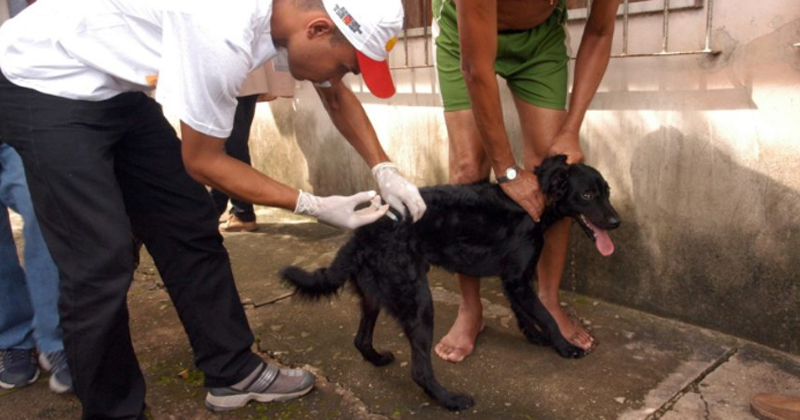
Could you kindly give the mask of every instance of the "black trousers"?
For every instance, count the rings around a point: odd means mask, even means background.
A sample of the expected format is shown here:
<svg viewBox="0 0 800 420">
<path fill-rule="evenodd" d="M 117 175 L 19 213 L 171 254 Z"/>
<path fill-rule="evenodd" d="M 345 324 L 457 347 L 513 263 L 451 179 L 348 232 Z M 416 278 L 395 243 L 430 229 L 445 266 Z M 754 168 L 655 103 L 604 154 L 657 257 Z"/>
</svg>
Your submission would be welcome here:
<svg viewBox="0 0 800 420">
<path fill-rule="evenodd" d="M 245 163 L 251 166 L 251 161 L 248 141 L 257 103 L 258 95 L 251 95 L 237 98 L 237 106 L 235 114 L 233 129 L 229 137 L 225 143 L 225 150 L 228 155 Z M 234 215 L 241 220 L 247 222 L 251 222 L 256 220 L 254 209 L 252 204 L 230 196 L 231 206 L 230 213 Z M 229 196 L 220 190 L 211 189 L 211 195 L 218 213 L 218 215 L 222 215 L 227 207 Z"/>
<path fill-rule="evenodd" d="M 102 102 L 70 100 L 16 86 L 0 75 L 0 137 L 22 155 L 35 210 L 49 249 L 57 265 L 61 279 L 59 307 L 68 361 L 73 376 L 74 390 L 82 403 L 84 419 L 139 419 L 144 406 L 145 384 L 131 342 L 126 295 L 132 280 L 134 260 L 130 229 L 144 241 L 161 275 L 191 343 L 196 366 L 204 372 L 206 387 L 228 386 L 245 378 L 262 360 L 249 349 L 254 341 L 233 280 L 229 259 L 218 230 L 216 211 L 205 188 L 187 175 L 181 159 L 180 142 L 157 103 L 142 93 L 126 93 Z"/>
</svg>

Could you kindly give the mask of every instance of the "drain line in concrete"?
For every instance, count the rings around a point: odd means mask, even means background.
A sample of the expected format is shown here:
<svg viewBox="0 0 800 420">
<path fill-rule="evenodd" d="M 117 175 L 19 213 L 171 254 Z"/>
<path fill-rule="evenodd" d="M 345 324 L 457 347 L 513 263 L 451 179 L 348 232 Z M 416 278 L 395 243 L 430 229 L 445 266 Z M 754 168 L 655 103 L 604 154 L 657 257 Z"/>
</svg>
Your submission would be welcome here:
<svg viewBox="0 0 800 420">
<path fill-rule="evenodd" d="M 699 389 L 699 385 L 706 377 L 728 361 L 739 351 L 738 347 L 733 347 L 728 350 L 719 358 L 702 372 L 692 381 L 674 395 L 668 400 L 657 410 L 644 419 L 647 420 L 657 420 L 661 418 L 672 409 L 672 408 L 682 397 L 688 393 Z"/>
</svg>

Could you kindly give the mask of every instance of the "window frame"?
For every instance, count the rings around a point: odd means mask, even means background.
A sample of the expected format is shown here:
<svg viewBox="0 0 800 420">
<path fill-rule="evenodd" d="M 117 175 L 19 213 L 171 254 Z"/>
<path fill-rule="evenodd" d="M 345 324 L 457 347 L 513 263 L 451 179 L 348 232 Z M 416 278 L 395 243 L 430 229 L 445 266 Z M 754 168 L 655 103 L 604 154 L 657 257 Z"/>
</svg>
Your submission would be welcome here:
<svg viewBox="0 0 800 420">
<path fill-rule="evenodd" d="M 628 16 L 639 14 L 664 13 L 664 8 L 665 0 L 644 0 L 642 1 L 629 2 L 628 7 Z M 704 0 L 669 0 L 669 12 L 684 9 L 691 9 L 702 8 L 704 5 Z M 588 16 L 588 11 L 586 7 L 580 8 L 568 8 L 568 20 L 585 20 Z M 624 16 L 624 0 L 622 0 L 617 11 L 617 16 Z"/>
</svg>

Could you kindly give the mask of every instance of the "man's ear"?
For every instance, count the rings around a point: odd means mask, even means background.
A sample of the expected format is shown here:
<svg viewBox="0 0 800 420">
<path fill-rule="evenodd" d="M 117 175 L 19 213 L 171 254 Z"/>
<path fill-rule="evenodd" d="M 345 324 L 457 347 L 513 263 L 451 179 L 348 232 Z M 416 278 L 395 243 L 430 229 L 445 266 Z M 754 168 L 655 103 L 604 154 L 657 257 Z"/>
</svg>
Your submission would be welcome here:
<svg viewBox="0 0 800 420">
<path fill-rule="evenodd" d="M 324 17 L 319 17 L 312 20 L 307 24 L 306 28 L 306 32 L 308 39 L 313 39 L 322 36 L 326 36 L 331 34 L 335 31 L 336 27 L 332 20 Z"/>
</svg>

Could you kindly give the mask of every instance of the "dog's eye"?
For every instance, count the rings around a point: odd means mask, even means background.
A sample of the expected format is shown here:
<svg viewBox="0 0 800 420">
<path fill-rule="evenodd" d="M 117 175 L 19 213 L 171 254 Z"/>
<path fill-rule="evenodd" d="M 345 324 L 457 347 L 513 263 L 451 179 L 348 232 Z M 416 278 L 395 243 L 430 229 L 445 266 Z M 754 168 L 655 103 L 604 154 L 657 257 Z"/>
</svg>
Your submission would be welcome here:
<svg viewBox="0 0 800 420">
<path fill-rule="evenodd" d="M 581 198 L 586 201 L 590 201 L 594 199 L 594 194 L 590 192 L 585 192 L 581 194 Z"/>
</svg>

